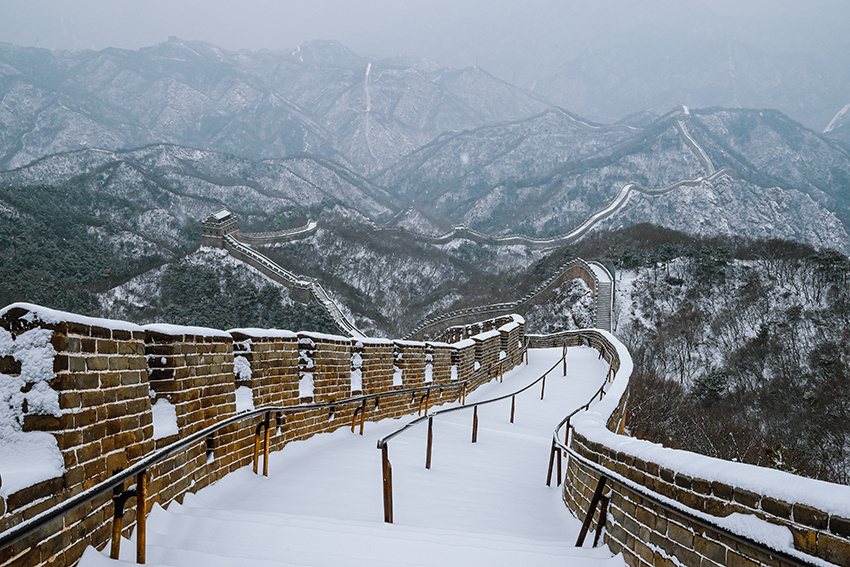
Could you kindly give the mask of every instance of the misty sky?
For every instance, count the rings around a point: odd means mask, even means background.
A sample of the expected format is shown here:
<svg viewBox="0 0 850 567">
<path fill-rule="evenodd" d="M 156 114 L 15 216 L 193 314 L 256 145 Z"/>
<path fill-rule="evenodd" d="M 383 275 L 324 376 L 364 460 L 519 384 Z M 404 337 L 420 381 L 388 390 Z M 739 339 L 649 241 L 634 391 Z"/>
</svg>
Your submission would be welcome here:
<svg viewBox="0 0 850 567">
<path fill-rule="evenodd" d="M 448 66 L 467 66 L 491 59 L 502 51 L 525 51 L 531 56 L 557 48 L 565 57 L 578 50 L 604 47 L 637 30 L 657 35 L 673 32 L 751 37 L 753 43 L 791 49 L 815 48 L 825 42 L 847 40 L 846 23 L 850 21 L 850 3 L 845 0 L 465 0 L 313 0 L 309 1 L 239 0 L 0 0 L 0 41 L 28 46 L 66 49 L 137 48 L 162 42 L 171 36 L 214 43 L 228 49 L 291 49 L 310 39 L 336 39 L 363 55 L 390 56 L 402 54 L 432 59 Z"/>
</svg>

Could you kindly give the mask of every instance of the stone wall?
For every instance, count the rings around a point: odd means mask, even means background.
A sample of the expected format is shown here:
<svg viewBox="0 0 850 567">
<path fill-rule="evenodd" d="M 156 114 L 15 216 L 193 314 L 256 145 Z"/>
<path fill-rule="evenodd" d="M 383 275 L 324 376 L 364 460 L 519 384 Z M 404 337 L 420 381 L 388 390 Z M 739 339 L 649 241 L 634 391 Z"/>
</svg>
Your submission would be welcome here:
<svg viewBox="0 0 850 567">
<path fill-rule="evenodd" d="M 780 471 L 714 459 L 684 451 L 678 451 L 617 434 L 627 405 L 627 386 L 632 364 L 624 347 L 611 336 L 598 333 L 604 340 L 588 338 L 583 340 L 614 355 L 624 365 L 604 401 L 573 418 L 574 429 L 569 442 L 570 452 L 563 495 L 566 505 L 583 521 L 600 477 L 605 474 L 610 497 L 604 541 L 614 553 L 623 553 L 629 566 L 697 565 L 701 567 L 811 564 L 821 560 L 838 565 L 850 565 L 850 487 L 806 479 Z M 788 545 L 774 550 L 755 542 L 778 530 L 780 540 L 787 535 Z M 591 529 L 600 520 L 597 510 Z"/>
<path fill-rule="evenodd" d="M 351 425 L 356 410 L 369 421 L 415 413 L 426 403 L 432 405 L 457 399 L 462 389 L 451 384 L 473 378 L 477 348 L 488 344 L 488 351 L 523 334 L 521 325 L 478 342 L 470 339 L 456 344 L 367 339 L 255 329 L 224 331 L 163 325 L 140 327 L 124 322 L 92 319 L 19 303 L 0 311 L 0 327 L 16 337 L 36 328 L 50 331 L 54 375 L 49 385 L 59 397 L 57 416 L 23 409 L 23 432 L 49 431 L 55 438 L 64 463 L 64 474 L 0 497 L 0 533 L 17 524 L 106 479 L 156 450 L 238 414 L 237 387 L 249 393 L 249 405 L 285 409 L 271 413 L 270 448 L 278 451 L 289 442 Z M 148 469 L 148 510 L 156 503 L 164 506 L 253 461 L 254 432 L 263 419 L 262 414 L 236 422 Z M 106 495 L 52 523 L 21 542 L 0 549 L 0 566 L 73 565 L 88 544 L 102 548 L 110 537 L 112 510 L 111 495 Z M 172 432 L 154 417 L 152 406 L 170 408 L 177 419 Z M 334 404 L 334 408 L 284 411 L 297 404 Z M 15 372 L 20 363 L 7 356 L 0 367 L 0 374 Z M 124 520 L 126 533 L 136 520 L 132 499 Z M 393 392 L 434 386 L 430 394 Z M 381 396 L 356 403 L 344 402 L 360 396 Z M 395 371 L 401 370 L 401 384 L 393 384 Z M 516 365 L 506 360 L 505 370 Z M 312 392 L 302 389 L 309 382 Z"/>
</svg>

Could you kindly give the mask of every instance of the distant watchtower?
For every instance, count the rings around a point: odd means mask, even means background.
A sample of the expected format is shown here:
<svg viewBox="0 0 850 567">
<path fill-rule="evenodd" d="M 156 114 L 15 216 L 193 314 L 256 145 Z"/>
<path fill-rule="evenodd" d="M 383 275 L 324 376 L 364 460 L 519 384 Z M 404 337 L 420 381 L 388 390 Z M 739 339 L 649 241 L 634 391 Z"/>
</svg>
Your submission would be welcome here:
<svg viewBox="0 0 850 567">
<path fill-rule="evenodd" d="M 235 216 L 225 208 L 208 217 L 202 224 L 202 246 L 223 247 L 223 242 L 224 236 L 233 233 L 238 232 L 238 222 Z"/>
</svg>

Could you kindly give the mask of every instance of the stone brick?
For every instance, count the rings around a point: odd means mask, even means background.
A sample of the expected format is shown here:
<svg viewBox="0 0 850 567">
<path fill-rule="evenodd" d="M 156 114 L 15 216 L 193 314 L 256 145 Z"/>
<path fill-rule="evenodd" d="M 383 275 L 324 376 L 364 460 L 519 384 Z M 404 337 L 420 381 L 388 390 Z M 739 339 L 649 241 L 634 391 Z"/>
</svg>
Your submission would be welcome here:
<svg viewBox="0 0 850 567">
<path fill-rule="evenodd" d="M 753 509 L 757 509 L 761 496 L 758 494 L 736 487 L 733 489 L 733 500 L 745 506 Z"/>
<path fill-rule="evenodd" d="M 786 519 L 791 519 L 792 505 L 786 502 L 765 496 L 763 496 L 761 500 L 761 509 L 771 515 Z"/>
<path fill-rule="evenodd" d="M 828 525 L 828 515 L 820 510 L 798 503 L 793 504 L 793 517 L 796 522 L 818 529 L 823 530 L 827 529 Z"/>
<path fill-rule="evenodd" d="M 668 525 L 667 534 L 670 539 L 689 549 L 694 548 L 694 533 L 678 524 L 669 521 Z"/>
<path fill-rule="evenodd" d="M 791 529 L 793 536 L 795 548 L 811 555 L 817 555 L 817 531 L 802 529 L 792 525 Z"/>
<path fill-rule="evenodd" d="M 841 539 L 828 534 L 821 533 L 818 537 L 818 557 L 837 565 L 850 565 L 850 542 L 846 539 Z"/>
<path fill-rule="evenodd" d="M 694 538 L 694 550 L 699 554 L 718 564 L 725 565 L 726 561 L 727 548 L 724 546 L 700 536 Z"/>
<path fill-rule="evenodd" d="M 692 489 L 696 492 L 700 494 L 707 495 L 711 495 L 711 483 L 706 480 L 698 478 L 694 478 L 692 481 Z"/>
<path fill-rule="evenodd" d="M 726 484 L 715 481 L 711 482 L 712 490 L 712 494 L 715 496 L 724 500 L 732 500 L 734 492 L 732 487 Z"/>
<path fill-rule="evenodd" d="M 850 538 L 850 520 L 837 516 L 831 516 L 830 518 L 829 527 L 830 531 L 834 534 L 844 538 Z"/>
</svg>

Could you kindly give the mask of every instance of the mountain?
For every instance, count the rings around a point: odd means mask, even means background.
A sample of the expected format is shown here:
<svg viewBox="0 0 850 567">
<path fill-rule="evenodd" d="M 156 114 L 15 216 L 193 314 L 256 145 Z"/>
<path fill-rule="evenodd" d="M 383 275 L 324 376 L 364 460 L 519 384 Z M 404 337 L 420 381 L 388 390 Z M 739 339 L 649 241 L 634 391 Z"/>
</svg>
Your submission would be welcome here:
<svg viewBox="0 0 850 567">
<path fill-rule="evenodd" d="M 428 62 L 401 59 L 374 61 L 360 57 L 336 42 L 310 42 L 290 54 L 275 52 L 230 52 L 202 42 L 186 42 L 172 37 L 167 43 L 134 51 L 107 49 L 100 51 L 62 52 L 0 44 L 0 119 L 6 128 L 0 138 L 0 168 L 15 168 L 50 154 L 85 148 L 121 150 L 153 143 L 167 143 L 223 152 L 255 159 L 284 157 L 304 152 L 322 156 L 362 173 L 378 170 L 447 130 L 461 130 L 500 120 L 510 120 L 540 112 L 550 106 L 479 69 L 443 70 Z"/>
<path fill-rule="evenodd" d="M 466 224 L 478 230 L 498 234 L 518 233 L 546 238 L 569 232 L 618 196 L 629 183 L 638 185 L 625 199 L 626 204 L 603 221 L 599 226 L 618 227 L 647 221 L 699 234 L 739 234 L 752 237 L 782 237 L 847 250 L 850 243 L 847 212 L 850 163 L 848 151 L 775 111 L 683 108 L 657 118 L 642 128 L 624 125 L 594 126 L 556 109 L 524 120 L 442 136 L 373 178 L 408 205 L 445 219 L 444 224 Z"/>
<path fill-rule="evenodd" d="M 205 43 L 175 40 L 136 51 L 60 52 L 0 45 L 0 251 L 0 303 L 23 299 L 94 314 L 121 304 L 108 292 L 135 279 L 138 290 L 157 286 L 167 266 L 177 264 L 199 246 L 199 222 L 223 206 L 237 215 L 243 232 L 276 230 L 318 220 L 319 231 L 303 240 L 261 250 L 290 271 L 315 277 L 350 310 L 350 315 L 369 332 L 400 334 L 417 319 L 440 311 L 518 298 L 548 275 L 589 234 L 648 222 L 694 234 L 791 239 L 817 246 L 850 251 L 850 153 L 847 148 L 773 110 L 679 107 L 660 116 L 646 110 L 609 125 L 593 123 L 493 77 L 480 68 L 446 69 L 418 59 L 366 59 L 335 42 L 310 42 L 291 52 L 230 52 Z"/>
</svg>

